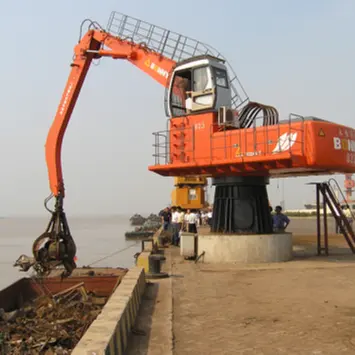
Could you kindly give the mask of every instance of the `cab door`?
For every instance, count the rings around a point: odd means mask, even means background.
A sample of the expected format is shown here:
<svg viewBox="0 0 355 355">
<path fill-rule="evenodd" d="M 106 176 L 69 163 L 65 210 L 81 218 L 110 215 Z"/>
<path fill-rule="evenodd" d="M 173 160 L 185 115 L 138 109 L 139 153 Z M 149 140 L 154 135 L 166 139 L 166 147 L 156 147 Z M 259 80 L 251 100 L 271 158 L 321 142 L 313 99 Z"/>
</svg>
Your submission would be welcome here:
<svg viewBox="0 0 355 355">
<path fill-rule="evenodd" d="M 206 65 L 192 69 L 192 91 L 187 92 L 188 97 L 187 108 L 194 112 L 214 108 L 215 100 L 215 88 L 213 84 L 212 74 L 210 66 Z"/>
<path fill-rule="evenodd" d="M 215 66 L 211 68 L 213 72 L 214 73 L 212 73 L 214 85 L 215 83 L 216 92 L 215 96 L 216 96 L 215 108 L 218 109 L 223 106 L 230 108 L 231 106 L 231 90 L 227 71 L 225 67 L 219 67 Z"/>
</svg>

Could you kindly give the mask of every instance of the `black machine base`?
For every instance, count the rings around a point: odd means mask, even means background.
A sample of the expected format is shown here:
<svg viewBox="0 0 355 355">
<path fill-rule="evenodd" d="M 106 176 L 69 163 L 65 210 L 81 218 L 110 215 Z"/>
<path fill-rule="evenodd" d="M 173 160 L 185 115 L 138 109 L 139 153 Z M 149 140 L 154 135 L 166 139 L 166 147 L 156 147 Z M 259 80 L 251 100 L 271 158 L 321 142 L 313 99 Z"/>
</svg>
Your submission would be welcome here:
<svg viewBox="0 0 355 355">
<path fill-rule="evenodd" d="M 267 190 L 266 186 L 269 182 L 269 179 L 265 177 L 221 177 L 214 178 L 212 183 L 216 186 L 213 209 L 213 215 L 211 228 L 211 232 L 224 233 L 253 234 L 263 234 L 272 233 L 272 222 L 268 199 Z"/>
</svg>

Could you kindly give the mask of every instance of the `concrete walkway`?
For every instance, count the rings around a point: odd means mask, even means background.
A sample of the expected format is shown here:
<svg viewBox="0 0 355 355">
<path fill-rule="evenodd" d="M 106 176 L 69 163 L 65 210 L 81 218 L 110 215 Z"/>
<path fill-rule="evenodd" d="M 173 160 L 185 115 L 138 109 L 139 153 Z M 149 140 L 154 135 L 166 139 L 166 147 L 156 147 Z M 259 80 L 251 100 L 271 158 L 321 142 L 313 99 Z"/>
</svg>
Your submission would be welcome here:
<svg viewBox="0 0 355 355">
<path fill-rule="evenodd" d="M 256 265 L 235 265 L 231 264 L 215 265 L 186 261 L 181 258 L 177 248 L 171 248 L 166 251 L 167 261 L 164 267 L 171 270 L 171 278 L 159 281 L 148 287 L 148 292 L 142 306 L 136 329 L 148 331 L 146 336 L 133 335 L 131 340 L 134 350 L 130 350 L 129 354 L 172 354 L 181 355 L 196 354 L 243 355 L 314 354 L 355 354 L 355 306 L 354 302 L 355 288 L 355 257 L 348 253 L 328 258 L 311 256 L 306 249 L 315 246 L 304 236 L 301 245 L 295 245 L 295 249 L 299 256 L 293 261 L 285 263 Z M 337 247 L 334 252 L 345 249 L 342 239 L 337 239 Z"/>
<path fill-rule="evenodd" d="M 172 308 L 172 278 L 166 278 L 164 279 L 150 280 L 146 289 L 136 322 L 135 328 L 140 334 L 142 330 L 146 335 L 131 334 L 126 355 L 173 355 Z M 166 261 L 163 265 L 163 270 L 171 274 L 171 261 L 170 252 L 165 253 Z"/>
<path fill-rule="evenodd" d="M 173 308 L 174 354 L 179 355 L 189 354 L 254 355 L 261 354 L 272 355 L 285 354 L 289 355 L 298 354 L 355 354 L 355 305 L 354 301 L 355 289 L 355 264 L 354 256 L 341 263 L 323 259 L 301 260 L 280 264 L 252 266 L 238 265 L 218 265 L 196 264 L 184 261 L 173 251 L 173 274 L 180 277 L 173 277 L 173 293 L 174 299 Z"/>
</svg>

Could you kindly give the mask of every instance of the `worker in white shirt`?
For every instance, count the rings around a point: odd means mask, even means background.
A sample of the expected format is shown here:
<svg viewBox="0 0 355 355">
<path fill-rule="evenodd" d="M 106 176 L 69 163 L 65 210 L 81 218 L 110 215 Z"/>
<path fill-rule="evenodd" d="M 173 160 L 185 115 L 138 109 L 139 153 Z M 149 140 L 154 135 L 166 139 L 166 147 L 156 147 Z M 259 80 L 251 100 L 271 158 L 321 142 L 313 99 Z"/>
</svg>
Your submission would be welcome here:
<svg viewBox="0 0 355 355">
<path fill-rule="evenodd" d="M 185 215 L 184 214 L 184 219 L 183 230 L 187 232 L 188 230 L 188 224 L 189 214 L 191 213 L 190 209 L 187 209 Z"/>
<path fill-rule="evenodd" d="M 181 228 L 181 225 L 179 224 L 180 214 L 176 207 L 172 207 L 172 219 L 171 217 L 173 231 L 172 242 L 173 245 L 178 246 L 179 233 Z"/>
<path fill-rule="evenodd" d="M 197 232 L 197 216 L 195 211 L 193 210 L 189 213 L 188 218 L 188 232 L 196 234 Z"/>
<path fill-rule="evenodd" d="M 201 211 L 197 210 L 196 213 L 196 219 L 197 217 L 196 225 L 198 228 L 201 224 Z"/>
<path fill-rule="evenodd" d="M 205 225 L 206 214 L 204 210 L 202 210 L 201 213 L 201 225 Z"/>
<path fill-rule="evenodd" d="M 208 208 L 207 217 L 207 222 L 210 227 L 212 226 L 212 216 L 213 218 L 212 208 L 210 207 Z"/>
<path fill-rule="evenodd" d="M 184 219 L 185 213 L 183 209 L 182 208 L 178 208 L 179 216 L 179 228 L 178 241 L 178 245 L 180 244 L 181 234 L 183 232 L 184 228 Z"/>
<path fill-rule="evenodd" d="M 180 224 L 183 225 L 184 221 L 184 219 L 185 213 L 183 209 L 179 208 L 178 207 L 179 217 L 179 222 Z M 183 227 L 181 225 L 181 228 Z"/>
</svg>

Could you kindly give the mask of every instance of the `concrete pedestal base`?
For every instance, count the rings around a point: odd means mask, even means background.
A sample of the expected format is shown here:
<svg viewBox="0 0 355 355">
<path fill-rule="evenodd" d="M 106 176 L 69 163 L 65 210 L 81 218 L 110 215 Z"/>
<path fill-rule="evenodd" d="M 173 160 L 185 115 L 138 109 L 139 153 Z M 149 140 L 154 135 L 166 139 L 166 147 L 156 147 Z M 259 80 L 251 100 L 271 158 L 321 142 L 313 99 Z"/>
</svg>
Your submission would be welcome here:
<svg viewBox="0 0 355 355">
<path fill-rule="evenodd" d="M 292 259 L 292 233 L 283 233 L 281 234 L 249 235 L 200 235 L 198 238 L 198 255 L 205 251 L 204 262 L 209 263 L 228 263 L 232 262 L 249 263 L 261 263 L 284 262 Z"/>
</svg>

